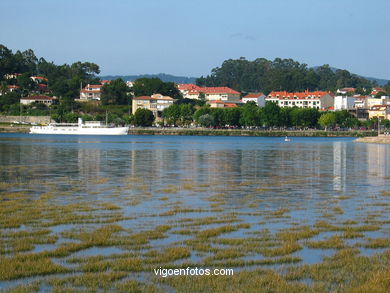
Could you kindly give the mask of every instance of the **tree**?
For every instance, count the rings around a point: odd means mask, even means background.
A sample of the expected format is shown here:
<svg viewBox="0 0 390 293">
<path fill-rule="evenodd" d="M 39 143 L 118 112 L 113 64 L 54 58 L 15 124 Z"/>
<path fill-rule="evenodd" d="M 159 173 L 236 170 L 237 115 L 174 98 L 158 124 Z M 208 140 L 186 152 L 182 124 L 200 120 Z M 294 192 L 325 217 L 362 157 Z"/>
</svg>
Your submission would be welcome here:
<svg viewBox="0 0 390 293">
<path fill-rule="evenodd" d="M 240 126 L 240 124 L 241 108 L 236 107 L 238 108 L 228 108 L 224 109 L 224 117 L 225 125 L 232 126 Z"/>
<path fill-rule="evenodd" d="M 242 107 L 240 119 L 239 123 L 242 125 L 247 126 L 256 126 L 260 125 L 260 119 L 258 110 L 259 110 L 255 102 L 248 102 Z"/>
<path fill-rule="evenodd" d="M 291 117 L 291 112 L 292 112 L 294 108 L 288 107 L 284 107 L 280 109 L 280 113 L 279 124 L 281 126 L 287 127 L 291 127 L 293 125 Z"/>
<path fill-rule="evenodd" d="M 134 121 L 135 125 L 140 126 L 152 126 L 153 122 L 155 118 L 151 110 L 146 109 L 138 108 L 134 115 Z"/>
<path fill-rule="evenodd" d="M 190 104 L 181 104 L 180 107 L 180 114 L 181 120 L 184 125 L 189 125 L 192 121 L 193 120 L 192 117 L 194 113 L 194 107 Z"/>
<path fill-rule="evenodd" d="M 206 114 L 210 114 L 211 110 L 211 108 L 207 105 L 205 106 L 204 106 L 195 111 L 194 115 L 193 116 L 194 120 L 199 124 L 200 124 L 199 119 L 202 116 Z"/>
<path fill-rule="evenodd" d="M 320 114 L 318 110 L 313 108 L 299 108 L 295 107 L 291 112 L 291 120 L 292 124 L 298 127 L 305 128 L 305 127 L 309 127 L 313 128 L 316 127 Z"/>
<path fill-rule="evenodd" d="M 173 82 L 168 82 L 164 83 L 158 78 L 140 78 L 135 80 L 132 87 L 133 92 L 135 97 L 144 96 L 150 96 L 157 93 L 161 94 L 165 96 L 169 96 L 175 99 L 181 99 L 182 95 Z"/>
<path fill-rule="evenodd" d="M 164 109 L 162 113 L 162 117 L 166 120 L 169 125 L 172 125 L 177 126 L 177 123 L 181 116 L 181 109 L 179 105 L 175 104 L 174 104 Z"/>
<path fill-rule="evenodd" d="M 20 99 L 20 95 L 18 93 L 14 92 L 8 92 L 0 96 L 0 111 L 4 111 L 6 107 L 11 105 L 19 103 Z"/>
<path fill-rule="evenodd" d="M 129 100 L 130 98 L 128 94 L 130 91 L 130 89 L 126 84 L 121 78 L 117 78 L 119 79 L 113 80 L 102 87 L 101 101 L 103 105 L 127 105 L 129 104 Z"/>
<path fill-rule="evenodd" d="M 267 101 L 263 109 L 263 121 L 266 126 L 271 127 L 280 125 L 280 108 L 277 104 L 273 102 Z"/>
<path fill-rule="evenodd" d="M 198 124 L 204 127 L 207 127 L 214 126 L 214 117 L 212 115 L 208 114 L 204 114 L 198 118 Z"/>
<path fill-rule="evenodd" d="M 318 121 L 319 125 L 325 129 L 327 132 L 328 127 L 334 127 L 336 124 L 336 116 L 334 113 L 330 112 L 329 112 L 321 115 Z"/>
</svg>

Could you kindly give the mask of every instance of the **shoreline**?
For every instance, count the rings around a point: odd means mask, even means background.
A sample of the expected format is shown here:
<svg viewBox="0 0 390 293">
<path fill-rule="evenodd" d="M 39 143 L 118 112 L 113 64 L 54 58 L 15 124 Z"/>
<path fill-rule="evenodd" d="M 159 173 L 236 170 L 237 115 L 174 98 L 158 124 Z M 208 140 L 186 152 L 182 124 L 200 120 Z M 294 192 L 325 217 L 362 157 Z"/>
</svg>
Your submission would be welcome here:
<svg viewBox="0 0 390 293">
<path fill-rule="evenodd" d="M 196 128 L 160 128 L 150 127 L 146 128 L 140 127 L 129 128 L 128 135 L 161 135 L 184 136 L 232 136 L 275 137 L 282 137 L 286 136 L 293 137 L 341 137 L 376 138 L 378 134 L 374 131 L 335 131 L 313 130 L 290 131 L 286 130 L 274 130 L 266 131 L 268 130 L 234 129 L 218 129 Z M 0 125 L 0 133 L 28 133 L 31 126 L 27 125 Z M 356 140 L 359 142 L 366 142 L 363 140 Z"/>
<path fill-rule="evenodd" d="M 371 137 L 361 137 L 355 140 L 355 142 L 362 143 L 367 143 L 384 144 L 390 144 L 390 136 L 386 136 L 382 135 L 381 136 Z"/>
<path fill-rule="evenodd" d="M 371 131 L 334 131 L 312 130 L 293 131 L 281 130 L 273 130 L 269 131 L 265 130 L 232 129 L 216 129 L 194 128 L 129 128 L 129 134 L 136 135 L 160 135 L 193 136 L 243 136 L 266 137 L 283 137 L 287 136 L 292 137 L 359 137 L 376 136 L 376 133 Z"/>
</svg>

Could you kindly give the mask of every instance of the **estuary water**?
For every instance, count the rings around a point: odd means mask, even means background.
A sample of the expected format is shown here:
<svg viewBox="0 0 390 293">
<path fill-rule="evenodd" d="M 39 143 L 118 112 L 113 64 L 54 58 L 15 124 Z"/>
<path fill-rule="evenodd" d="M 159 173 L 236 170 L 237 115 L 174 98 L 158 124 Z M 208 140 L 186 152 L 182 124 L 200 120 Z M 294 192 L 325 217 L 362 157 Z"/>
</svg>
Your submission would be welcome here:
<svg viewBox="0 0 390 293">
<path fill-rule="evenodd" d="M 246 181 L 274 182 L 277 177 L 279 185 L 273 188 L 272 192 L 285 194 L 286 198 L 299 200 L 303 196 L 319 193 L 343 192 L 348 193 L 352 191 L 364 194 L 385 188 L 388 182 L 385 178 L 390 176 L 390 146 L 382 145 L 354 143 L 352 138 L 294 138 L 289 142 L 284 142 L 283 138 L 243 137 L 199 137 L 177 136 L 70 136 L 11 134 L 0 134 L 0 180 L 7 182 L 30 180 L 42 180 L 55 181 L 65 177 L 81 181 L 87 186 L 90 181 L 102 177 L 109 177 L 112 185 L 117 185 L 121 178 L 135 176 L 147 180 L 148 187 L 152 189 L 165 184 L 177 184 L 180 180 L 188 179 L 205 184 L 239 184 Z M 300 178 L 300 184 L 291 184 L 291 177 Z M 237 198 L 244 195 L 237 193 Z"/>
<path fill-rule="evenodd" d="M 69 258 L 118 255 L 129 253 L 147 258 L 157 251 L 163 251 L 168 247 L 188 247 L 192 252 L 184 260 L 198 265 L 210 260 L 213 254 L 200 249 L 196 241 L 200 239 L 214 249 L 224 249 L 228 242 L 241 251 L 241 244 L 231 239 L 245 239 L 267 234 L 275 242 L 267 245 L 281 245 L 279 232 L 291 229 L 318 229 L 311 237 L 297 238 L 298 248 L 284 254 L 276 250 L 272 251 L 276 257 L 287 255 L 299 258 L 291 261 L 309 264 L 321 262 L 324 256 L 333 255 L 338 247 L 323 241 L 333 236 L 343 237 L 343 247 L 357 247 L 362 255 L 372 255 L 382 249 L 369 249 L 365 242 L 374 238 L 389 239 L 390 231 L 388 206 L 390 198 L 390 146 L 384 145 L 355 143 L 353 138 L 306 138 L 294 137 L 288 143 L 281 137 L 225 137 L 153 136 L 83 136 L 0 134 L 0 200 L 2 205 L 17 197 L 22 199 L 14 201 L 25 209 L 16 223 L 1 218 L 0 235 L 6 243 L 0 250 L 5 257 L 11 257 L 21 250 L 12 240 L 18 232 L 26 233 L 43 225 L 47 235 L 54 237 L 55 241 L 33 240 L 31 247 L 23 248 L 23 252 L 30 256 L 43 251 L 56 251 L 57 247 L 85 241 L 82 235 L 91 233 L 87 244 L 50 260 L 67 268 L 78 270 L 74 263 L 66 263 Z M 265 246 L 239 254 L 240 261 L 258 264 L 271 254 Z M 109 242 L 92 242 L 95 229 L 108 225 L 115 237 L 129 237 Z M 129 240 L 140 236 L 139 232 L 152 236 L 136 247 Z M 350 238 L 339 233 L 352 230 L 362 232 Z M 0 284 L 0 288 L 6 288 L 19 283 L 8 281 Z M 317 249 L 309 240 L 324 244 L 325 249 Z M 2 210 L 8 218 L 12 205 Z M 59 209 L 58 216 L 49 209 L 54 206 Z M 120 234 L 115 234 L 117 229 L 124 229 Z M 29 206 L 37 205 L 38 212 Z M 260 239 L 259 245 L 267 243 Z"/>
</svg>

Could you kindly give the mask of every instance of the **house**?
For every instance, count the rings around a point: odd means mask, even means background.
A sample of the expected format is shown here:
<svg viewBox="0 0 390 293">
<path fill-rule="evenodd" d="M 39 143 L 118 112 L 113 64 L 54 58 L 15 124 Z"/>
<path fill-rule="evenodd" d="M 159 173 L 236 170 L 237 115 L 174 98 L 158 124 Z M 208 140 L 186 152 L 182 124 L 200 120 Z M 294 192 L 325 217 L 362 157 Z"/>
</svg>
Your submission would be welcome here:
<svg viewBox="0 0 390 293">
<path fill-rule="evenodd" d="M 8 85 L 7 88 L 8 91 L 11 92 L 19 91 L 20 87 L 16 85 Z"/>
<path fill-rule="evenodd" d="M 265 105 L 265 100 L 266 96 L 262 93 L 252 93 L 248 94 L 242 98 L 242 102 L 244 103 L 251 102 L 255 102 L 257 106 L 262 107 L 266 106 Z"/>
<path fill-rule="evenodd" d="M 354 107 L 356 109 L 368 109 L 367 103 L 367 99 L 371 96 L 367 96 L 355 95 L 354 98 L 355 98 Z"/>
<path fill-rule="evenodd" d="M 240 101 L 228 101 L 214 100 L 212 101 L 207 101 L 206 104 L 210 105 L 210 108 L 234 108 L 243 103 Z"/>
<path fill-rule="evenodd" d="M 33 103 L 42 103 L 48 106 L 56 102 L 57 98 L 56 97 L 52 97 L 41 95 L 35 95 L 37 96 L 32 96 L 24 97 L 20 99 L 20 103 L 26 105 Z"/>
<path fill-rule="evenodd" d="M 374 98 L 370 97 L 366 99 L 366 105 L 367 109 L 371 109 L 373 106 L 382 105 L 384 104 L 384 99 L 378 98 Z"/>
<path fill-rule="evenodd" d="M 190 96 L 188 95 L 190 91 L 193 92 L 198 91 L 199 93 L 201 89 L 202 88 L 198 86 L 193 84 L 178 84 L 177 87 L 181 94 L 182 94 L 183 98 L 190 99 L 199 99 L 199 95 L 197 96 L 192 95 Z"/>
<path fill-rule="evenodd" d="M 173 104 L 175 100 L 172 98 L 168 96 L 164 96 L 160 94 L 155 94 L 151 96 L 145 96 L 137 97 L 133 98 L 132 105 L 132 113 L 135 114 L 135 112 L 139 109 L 143 109 L 141 108 L 147 109 L 153 112 L 153 114 L 156 118 L 161 116 L 161 112 L 166 108 L 167 108 Z"/>
<path fill-rule="evenodd" d="M 9 79 L 17 79 L 18 76 L 23 75 L 20 73 L 14 73 L 12 74 L 5 74 L 3 77 L 8 80 Z"/>
<path fill-rule="evenodd" d="M 331 92 L 323 91 L 318 91 L 310 92 L 306 90 L 305 92 L 298 92 L 292 93 L 284 91 L 273 91 L 267 96 L 266 101 L 271 101 L 277 103 L 281 107 L 290 107 L 309 108 L 313 108 L 321 110 L 325 110 L 330 109 L 334 107 L 334 97 Z"/>
<path fill-rule="evenodd" d="M 377 117 L 377 118 L 382 119 L 390 119 L 390 105 L 375 105 L 374 107 L 373 105 L 369 111 L 369 119 Z"/>
<path fill-rule="evenodd" d="M 371 96 L 375 96 L 377 94 L 381 92 L 385 92 L 385 90 L 383 88 L 379 87 L 376 87 L 372 88 Z"/>
<path fill-rule="evenodd" d="M 228 101 L 238 101 L 240 98 L 240 93 L 228 87 L 200 87 L 193 84 L 179 84 L 178 87 L 179 91 L 183 94 L 183 98 L 192 99 L 199 99 L 200 95 L 203 94 L 206 101 L 213 101 L 217 100 Z"/>
<path fill-rule="evenodd" d="M 355 109 L 355 104 L 356 98 L 352 96 L 335 96 L 334 99 L 334 109 L 335 111 L 344 110 L 351 110 Z"/>
<path fill-rule="evenodd" d="M 337 89 L 336 93 L 337 91 L 337 93 L 342 95 L 353 94 L 355 93 L 356 89 L 351 87 L 344 87 L 346 88 L 338 89 Z"/>
<path fill-rule="evenodd" d="M 95 85 L 87 84 L 84 88 L 80 90 L 80 96 L 79 101 L 83 101 L 100 100 L 101 98 L 101 89 L 103 85 L 101 84 Z"/>
<path fill-rule="evenodd" d="M 31 76 L 30 79 L 36 83 L 38 84 L 44 82 L 46 82 L 47 84 L 48 80 L 48 79 L 44 77 L 40 76 Z"/>
</svg>

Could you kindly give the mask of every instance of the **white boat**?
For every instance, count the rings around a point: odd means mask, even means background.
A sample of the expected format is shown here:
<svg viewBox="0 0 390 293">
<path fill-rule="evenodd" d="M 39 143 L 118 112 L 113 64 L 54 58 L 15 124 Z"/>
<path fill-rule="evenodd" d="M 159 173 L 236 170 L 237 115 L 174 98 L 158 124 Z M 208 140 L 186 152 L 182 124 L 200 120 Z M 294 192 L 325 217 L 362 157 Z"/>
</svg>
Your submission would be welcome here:
<svg viewBox="0 0 390 293">
<path fill-rule="evenodd" d="M 78 123 L 51 123 L 46 126 L 34 126 L 30 128 L 30 134 L 57 134 L 80 135 L 127 135 L 129 127 L 113 127 L 103 124 L 99 121 L 89 121 L 83 122 L 82 118 L 78 118 Z"/>
<path fill-rule="evenodd" d="M 286 136 L 284 140 L 286 142 L 288 142 L 292 140 Z"/>
</svg>

